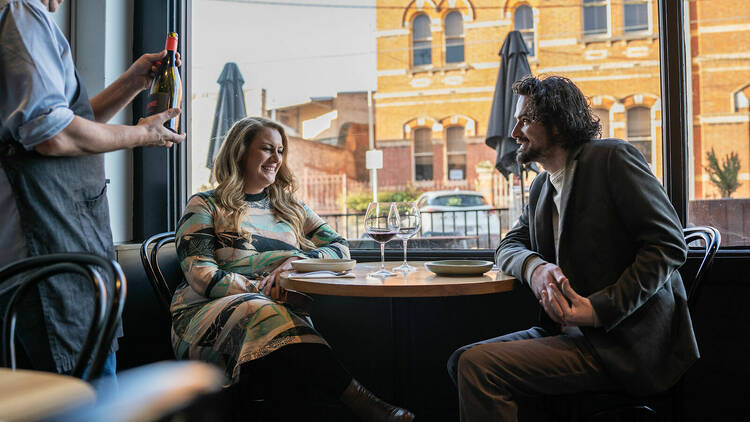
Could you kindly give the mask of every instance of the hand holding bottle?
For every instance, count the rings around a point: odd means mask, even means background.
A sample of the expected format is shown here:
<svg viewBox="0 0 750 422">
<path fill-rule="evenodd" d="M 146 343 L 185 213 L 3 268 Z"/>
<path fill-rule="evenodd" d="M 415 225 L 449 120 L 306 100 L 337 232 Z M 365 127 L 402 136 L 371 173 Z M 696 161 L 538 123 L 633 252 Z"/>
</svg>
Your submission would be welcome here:
<svg viewBox="0 0 750 422">
<path fill-rule="evenodd" d="M 177 64 L 177 56 L 176 51 L 178 44 L 178 36 L 175 32 L 170 32 L 167 37 L 165 48 L 167 52 L 166 56 L 159 65 L 150 87 L 146 113 L 148 117 L 165 111 L 171 108 L 179 108 L 182 103 L 182 89 L 181 80 Z M 165 127 L 175 133 L 179 132 L 179 119 L 177 115 L 163 123 Z M 156 63 L 151 62 L 152 66 Z"/>
<path fill-rule="evenodd" d="M 157 146 L 170 147 L 174 144 L 184 141 L 186 134 L 178 134 L 166 128 L 164 124 L 180 115 L 180 109 L 176 108 L 171 108 L 162 112 L 139 120 L 137 126 L 144 128 L 147 132 L 145 137 L 146 141 L 140 146 Z"/>
<path fill-rule="evenodd" d="M 163 60 L 167 57 L 167 50 L 165 49 L 159 52 L 144 54 L 133 63 L 125 73 L 130 82 L 140 91 L 145 89 L 149 89 Z M 175 63 L 178 68 L 182 63 L 179 53 L 176 53 L 176 59 Z"/>
</svg>

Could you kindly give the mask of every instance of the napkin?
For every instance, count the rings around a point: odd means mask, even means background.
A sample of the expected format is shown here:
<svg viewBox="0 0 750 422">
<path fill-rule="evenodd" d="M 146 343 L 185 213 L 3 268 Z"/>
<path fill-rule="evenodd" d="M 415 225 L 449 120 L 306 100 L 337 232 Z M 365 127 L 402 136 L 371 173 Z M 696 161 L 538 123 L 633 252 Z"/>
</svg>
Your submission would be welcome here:
<svg viewBox="0 0 750 422">
<path fill-rule="evenodd" d="M 355 278 L 355 275 L 350 271 L 343 274 L 336 272 L 328 270 L 317 270 L 319 271 L 305 272 L 301 273 L 297 272 L 293 272 L 289 273 L 289 278 Z"/>
</svg>

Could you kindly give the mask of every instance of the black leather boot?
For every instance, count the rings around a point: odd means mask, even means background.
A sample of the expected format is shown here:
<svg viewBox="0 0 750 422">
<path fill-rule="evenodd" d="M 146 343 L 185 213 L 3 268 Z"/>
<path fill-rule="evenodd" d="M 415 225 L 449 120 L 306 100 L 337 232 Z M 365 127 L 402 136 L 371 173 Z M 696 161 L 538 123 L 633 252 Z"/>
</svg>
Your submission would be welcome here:
<svg viewBox="0 0 750 422">
<path fill-rule="evenodd" d="M 340 400 L 356 415 L 364 422 L 409 422 L 413 421 L 415 417 L 412 413 L 405 409 L 393 406 L 381 400 L 363 386 L 353 378 L 351 382 L 341 395 Z"/>
</svg>

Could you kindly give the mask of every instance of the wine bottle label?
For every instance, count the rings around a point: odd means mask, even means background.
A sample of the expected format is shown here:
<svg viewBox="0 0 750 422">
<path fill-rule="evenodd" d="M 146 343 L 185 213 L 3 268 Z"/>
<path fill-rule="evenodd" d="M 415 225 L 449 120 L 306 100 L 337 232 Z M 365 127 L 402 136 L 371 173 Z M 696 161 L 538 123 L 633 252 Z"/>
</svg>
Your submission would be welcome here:
<svg viewBox="0 0 750 422">
<path fill-rule="evenodd" d="M 147 104 L 147 108 L 146 115 L 149 116 L 162 112 L 168 109 L 170 104 L 170 95 L 167 93 L 152 93 L 149 98 L 149 102 Z"/>
</svg>

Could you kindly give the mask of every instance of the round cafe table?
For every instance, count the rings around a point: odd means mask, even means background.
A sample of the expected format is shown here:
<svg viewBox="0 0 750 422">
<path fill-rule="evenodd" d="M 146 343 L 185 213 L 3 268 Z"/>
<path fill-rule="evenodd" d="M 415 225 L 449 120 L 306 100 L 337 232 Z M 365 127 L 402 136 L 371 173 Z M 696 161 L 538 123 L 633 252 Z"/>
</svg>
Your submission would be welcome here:
<svg viewBox="0 0 750 422">
<path fill-rule="evenodd" d="M 440 276 L 427 270 L 424 265 L 425 261 L 412 261 L 408 263 L 417 269 L 409 273 L 398 273 L 394 276 L 383 279 L 379 278 L 368 277 L 367 274 L 379 270 L 381 262 L 357 263 L 353 271 L 354 278 L 289 278 L 287 273 L 282 274 L 281 284 L 284 288 L 307 293 L 337 296 L 406 298 L 458 296 L 488 294 L 512 291 L 515 278 L 498 271 L 491 271 L 482 275 L 462 276 Z M 400 265 L 401 261 L 386 262 L 386 268 L 390 270 L 394 267 Z"/>
<path fill-rule="evenodd" d="M 96 397 L 94 389 L 87 383 L 80 379 L 69 376 L 37 371 L 25 370 L 19 370 L 13 371 L 7 368 L 0 368 L 0 421 L 26 421 L 41 420 L 84 405 L 92 403 Z"/>
<path fill-rule="evenodd" d="M 382 368 L 394 374 L 393 392 L 395 402 L 410 407 L 415 392 L 433 388 L 433 386 L 425 385 L 419 376 L 410 375 L 421 363 L 421 357 L 411 350 L 413 346 L 413 335 L 420 330 L 411 326 L 414 320 L 411 307 L 414 301 L 419 301 L 423 299 L 473 295 L 485 295 L 513 291 L 515 278 L 498 271 L 491 271 L 482 275 L 460 276 L 439 276 L 426 269 L 423 261 L 409 261 L 410 265 L 417 269 L 409 273 L 401 273 L 384 279 L 368 277 L 367 274 L 380 269 L 380 262 L 357 263 L 352 271 L 355 277 L 345 278 L 290 278 L 288 272 L 281 275 L 281 286 L 287 289 L 315 295 L 368 298 L 385 298 L 390 300 L 390 315 L 392 323 L 392 341 L 385 340 L 378 343 L 383 348 L 376 353 L 383 355 L 393 355 L 394 359 L 392 368 Z M 402 261 L 386 261 L 386 269 L 391 270 L 402 263 Z M 392 344 L 393 349 L 388 349 L 388 344 Z M 434 371 L 445 371 L 443 367 Z"/>
</svg>

